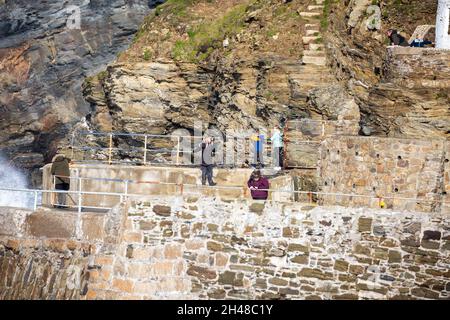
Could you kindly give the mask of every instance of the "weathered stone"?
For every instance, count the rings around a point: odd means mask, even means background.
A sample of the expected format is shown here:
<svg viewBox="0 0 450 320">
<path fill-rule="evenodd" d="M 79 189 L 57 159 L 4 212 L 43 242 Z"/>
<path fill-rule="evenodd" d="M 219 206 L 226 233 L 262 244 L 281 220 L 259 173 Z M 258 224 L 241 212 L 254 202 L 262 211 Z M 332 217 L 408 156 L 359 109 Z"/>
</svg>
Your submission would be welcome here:
<svg viewBox="0 0 450 320">
<path fill-rule="evenodd" d="M 349 272 L 352 274 L 363 274 L 365 270 L 365 267 L 360 265 L 350 265 L 349 268 Z"/>
<path fill-rule="evenodd" d="M 299 229 L 296 227 L 284 227 L 283 230 L 282 235 L 283 237 L 292 238 L 298 238 L 299 236 Z"/>
<path fill-rule="evenodd" d="M 346 293 L 347 294 L 333 295 L 332 298 L 334 300 L 358 300 L 358 295 L 354 294 Z"/>
<path fill-rule="evenodd" d="M 429 240 L 422 240 L 421 243 L 421 247 L 428 249 L 439 249 L 440 245 L 440 242 Z"/>
<path fill-rule="evenodd" d="M 223 300 L 226 296 L 226 291 L 222 289 L 218 288 L 212 290 L 207 293 L 209 298 L 214 299 L 218 299 Z"/>
<path fill-rule="evenodd" d="M 371 232 L 372 227 L 372 223 L 373 219 L 371 218 L 360 217 L 358 221 L 358 231 L 361 232 Z"/>
<path fill-rule="evenodd" d="M 153 212 L 157 213 L 155 214 L 157 215 L 167 217 L 171 215 L 171 207 L 162 205 L 155 205 L 153 208 Z"/>
<path fill-rule="evenodd" d="M 427 230 L 425 232 L 424 230 L 423 238 L 421 239 L 426 240 L 440 240 L 441 238 L 441 232 L 437 231 Z"/>
<path fill-rule="evenodd" d="M 291 259 L 291 262 L 299 264 L 308 264 L 309 262 L 309 256 L 307 255 L 298 255 Z"/>
<path fill-rule="evenodd" d="M 251 212 L 255 213 L 260 214 L 262 213 L 265 207 L 265 203 L 263 202 L 253 202 L 249 207 L 250 212 Z"/>
<path fill-rule="evenodd" d="M 340 271 L 347 272 L 349 264 L 349 263 L 343 260 L 336 260 L 334 266 L 334 270 Z"/>
<path fill-rule="evenodd" d="M 150 221 L 142 220 L 139 222 L 139 226 L 141 230 L 147 230 L 145 231 L 151 230 L 156 227 L 156 223 L 154 221 Z"/>
<path fill-rule="evenodd" d="M 329 272 L 325 272 L 319 269 L 305 268 L 303 268 L 298 274 L 298 276 L 302 277 L 306 277 L 315 278 L 322 280 L 330 280 L 334 279 L 333 274 Z"/>
<path fill-rule="evenodd" d="M 400 263 L 402 259 L 402 257 L 401 252 L 394 250 L 389 250 L 388 258 L 388 262 L 391 263 Z"/>
<path fill-rule="evenodd" d="M 306 246 L 299 244 L 293 243 L 289 243 L 287 250 L 290 251 L 297 251 L 307 253 L 310 251 L 308 246 Z"/>
<path fill-rule="evenodd" d="M 243 277 L 244 277 L 242 273 L 238 273 L 229 271 L 222 272 L 219 276 L 218 282 L 221 284 L 227 285 L 238 286 L 243 286 Z"/>
<path fill-rule="evenodd" d="M 207 249 L 213 251 L 223 251 L 224 247 L 223 244 L 215 241 L 208 241 L 207 244 Z"/>
<path fill-rule="evenodd" d="M 289 282 L 287 280 L 280 278 L 269 278 L 268 282 L 273 285 L 280 286 L 284 286 L 288 285 Z"/>
<path fill-rule="evenodd" d="M 411 290 L 411 295 L 424 298 L 433 299 L 438 299 L 439 297 L 439 293 L 425 288 L 414 288 L 412 289 Z"/>
<path fill-rule="evenodd" d="M 216 271 L 203 267 L 193 265 L 188 268 L 187 273 L 188 275 L 196 277 L 200 279 L 201 280 L 213 280 L 217 278 L 217 274 Z"/>
</svg>

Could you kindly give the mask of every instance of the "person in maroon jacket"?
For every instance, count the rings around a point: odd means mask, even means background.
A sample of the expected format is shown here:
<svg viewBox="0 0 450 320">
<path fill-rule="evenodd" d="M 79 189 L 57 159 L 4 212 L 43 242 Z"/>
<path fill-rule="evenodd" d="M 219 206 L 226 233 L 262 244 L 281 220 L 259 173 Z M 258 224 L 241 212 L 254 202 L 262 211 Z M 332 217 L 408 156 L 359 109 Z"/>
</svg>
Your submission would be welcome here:
<svg viewBox="0 0 450 320">
<path fill-rule="evenodd" d="M 268 196 L 269 183 L 268 179 L 262 176 L 261 177 L 261 172 L 259 170 L 255 170 L 248 181 L 248 186 L 251 191 L 251 195 L 254 200 L 267 200 Z"/>
</svg>

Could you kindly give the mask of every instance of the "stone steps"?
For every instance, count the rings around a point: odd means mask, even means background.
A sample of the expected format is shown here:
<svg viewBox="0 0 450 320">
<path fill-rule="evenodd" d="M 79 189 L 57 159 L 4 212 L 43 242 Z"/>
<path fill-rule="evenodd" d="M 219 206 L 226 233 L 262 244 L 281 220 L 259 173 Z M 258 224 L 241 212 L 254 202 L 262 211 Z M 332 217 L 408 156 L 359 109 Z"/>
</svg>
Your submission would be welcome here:
<svg viewBox="0 0 450 320">
<path fill-rule="evenodd" d="M 326 64 L 326 57 L 322 56 L 321 57 L 315 56 L 303 56 L 303 59 L 302 59 L 305 64 L 312 64 L 316 65 L 325 66 Z"/>
<path fill-rule="evenodd" d="M 319 31 L 320 27 L 319 24 L 312 23 L 314 24 L 305 24 L 305 29 L 308 30 L 315 30 Z"/>
<path fill-rule="evenodd" d="M 304 50 L 303 52 L 303 56 L 312 56 L 317 57 L 321 56 L 323 57 L 325 56 L 325 52 L 324 51 L 310 50 Z"/>
<path fill-rule="evenodd" d="M 320 35 L 320 31 L 318 30 L 306 30 L 306 36 L 318 36 Z"/>
<path fill-rule="evenodd" d="M 307 7 L 308 11 L 320 11 L 322 14 L 324 7 L 323 5 L 310 5 Z"/>
<path fill-rule="evenodd" d="M 302 37 L 303 44 L 310 44 L 310 43 L 315 41 L 319 39 L 320 38 L 322 37 L 319 36 L 306 36 Z"/>
<path fill-rule="evenodd" d="M 318 17 L 322 15 L 322 12 L 300 12 L 300 16 L 303 17 L 309 17 L 314 18 Z"/>
<path fill-rule="evenodd" d="M 309 43 L 309 50 L 316 51 L 324 50 L 324 46 L 323 44 Z"/>
</svg>

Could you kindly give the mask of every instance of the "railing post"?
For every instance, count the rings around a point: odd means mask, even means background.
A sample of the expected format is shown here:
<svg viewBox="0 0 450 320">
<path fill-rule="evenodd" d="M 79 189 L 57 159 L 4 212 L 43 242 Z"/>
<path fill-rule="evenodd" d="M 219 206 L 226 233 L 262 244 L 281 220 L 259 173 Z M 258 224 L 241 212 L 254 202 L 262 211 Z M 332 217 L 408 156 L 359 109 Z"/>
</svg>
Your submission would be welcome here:
<svg viewBox="0 0 450 320">
<path fill-rule="evenodd" d="M 144 142 L 144 161 L 143 159 L 144 165 L 146 165 L 147 159 L 147 149 L 148 137 L 149 136 L 145 135 Z"/>
<path fill-rule="evenodd" d="M 82 182 L 81 178 L 79 178 L 78 191 L 78 196 L 79 194 L 78 201 L 78 213 L 81 213 L 82 209 Z"/>
<path fill-rule="evenodd" d="M 124 195 L 127 196 L 128 194 L 128 186 L 129 182 L 130 181 L 126 180 L 124 182 Z"/>
<path fill-rule="evenodd" d="M 112 137 L 113 137 L 111 133 L 109 136 L 109 161 L 108 159 L 109 165 L 111 165 L 112 161 Z"/>
<path fill-rule="evenodd" d="M 54 206 L 55 204 L 55 195 L 57 199 L 57 197 L 55 192 L 52 192 L 50 195 L 50 202 L 51 206 Z M 53 180 L 51 189 L 54 190 L 55 190 L 56 186 L 56 177 L 57 176 L 53 175 Z"/>
<path fill-rule="evenodd" d="M 180 138 L 178 135 L 177 140 L 177 151 L 176 160 L 176 164 L 179 165 L 179 161 L 180 147 Z"/>
<path fill-rule="evenodd" d="M 36 211 L 37 211 L 37 207 L 38 193 L 37 191 L 34 191 L 34 203 L 33 210 Z"/>
</svg>

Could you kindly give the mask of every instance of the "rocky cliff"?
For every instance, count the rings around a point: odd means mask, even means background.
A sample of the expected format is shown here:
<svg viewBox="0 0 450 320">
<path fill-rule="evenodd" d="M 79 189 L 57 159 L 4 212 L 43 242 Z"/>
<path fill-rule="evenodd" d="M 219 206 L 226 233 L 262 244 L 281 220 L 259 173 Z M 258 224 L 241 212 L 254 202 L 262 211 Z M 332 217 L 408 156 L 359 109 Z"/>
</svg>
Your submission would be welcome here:
<svg viewBox="0 0 450 320">
<path fill-rule="evenodd" d="M 40 166 L 51 158 L 60 139 L 70 130 L 71 126 L 91 111 L 90 107 L 83 97 L 81 87 L 85 77 L 100 72 L 110 62 L 116 59 L 119 52 L 124 50 L 155 1 L 139 0 L 116 0 L 110 1 L 94 0 L 50 1 L 16 1 L 2 0 L 0 6 L 0 151 L 8 156 L 17 166 L 32 168 Z"/>
<path fill-rule="evenodd" d="M 116 53 L 122 49 L 149 8 L 146 1 L 116 1 L 108 6 L 98 1 L 81 6 L 82 32 L 67 28 L 67 21 L 60 19 L 44 28 L 42 19 L 55 16 L 63 5 L 6 3 L 2 8 L 3 24 L 0 28 L 5 36 L 0 40 L 2 77 L 1 105 L 3 109 L 1 146 L 25 165 L 39 165 L 55 152 L 56 146 L 67 144 L 68 140 L 55 139 L 65 137 L 74 129 L 165 134 L 177 128 L 192 128 L 195 121 L 201 121 L 203 126 L 238 133 L 245 129 L 271 126 L 289 119 L 304 118 L 351 121 L 360 134 L 411 137 L 448 137 L 450 119 L 449 110 L 449 61 L 447 52 L 434 54 L 434 50 L 403 53 L 385 49 L 388 43 L 384 31 L 391 26 L 397 28 L 408 37 L 418 24 L 435 24 L 435 1 L 349 0 L 168 0 L 147 16 L 129 47 L 116 58 Z M 141 146 L 143 141 L 115 140 L 116 146 L 127 145 Z M 25 20 L 11 18 L 14 10 L 25 16 Z M 113 61 L 105 70 L 102 66 Z"/>
<path fill-rule="evenodd" d="M 367 135 L 384 135 L 400 137 L 449 137 L 450 119 L 450 52 L 423 51 L 408 48 L 402 51 L 385 49 L 389 42 L 384 33 L 388 28 L 396 28 L 408 40 L 418 25 L 435 25 L 436 1 L 388 1 L 354 0 L 352 1 L 330 1 L 328 31 L 325 38 L 327 44 L 329 61 L 338 80 L 346 86 L 347 92 L 355 98 L 361 111 L 361 132 Z"/>
<path fill-rule="evenodd" d="M 287 120 L 301 117 L 338 120 L 342 119 L 359 121 L 359 110 L 354 100 L 334 78 L 332 70 L 325 65 L 326 60 L 320 25 L 324 8 L 322 0 L 300 1 L 259 0 L 245 1 L 179 1 L 171 0 L 160 6 L 147 18 L 129 49 L 104 72 L 85 81 L 84 92 L 94 111 L 81 127 L 99 131 L 143 132 L 157 134 L 166 134 L 177 128 L 192 128 L 195 121 L 201 121 L 204 128 L 216 128 L 235 134 L 247 129 L 267 128 Z"/>
</svg>

